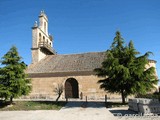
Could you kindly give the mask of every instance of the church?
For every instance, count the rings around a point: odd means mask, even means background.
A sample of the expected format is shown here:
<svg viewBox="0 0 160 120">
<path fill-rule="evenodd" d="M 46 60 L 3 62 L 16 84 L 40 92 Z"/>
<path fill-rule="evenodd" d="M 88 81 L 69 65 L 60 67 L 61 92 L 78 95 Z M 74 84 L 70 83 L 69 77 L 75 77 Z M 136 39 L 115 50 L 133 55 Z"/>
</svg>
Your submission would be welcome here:
<svg viewBox="0 0 160 120">
<path fill-rule="evenodd" d="M 32 91 L 28 97 L 31 99 L 56 99 L 57 95 L 54 91 L 59 85 L 63 85 L 64 89 L 63 93 L 62 94 L 61 99 L 70 98 L 85 99 L 86 95 L 88 99 L 93 100 L 100 100 L 104 99 L 106 93 L 108 98 L 120 98 L 120 95 L 107 93 L 103 90 L 99 88 L 99 84 L 97 83 L 100 78 L 97 77 L 93 71 L 95 68 L 99 68 L 105 57 L 105 52 L 93 52 L 77 54 L 63 54 L 65 55 L 57 54 L 56 52 L 53 48 L 53 38 L 52 36 L 48 34 L 48 20 L 47 16 L 44 12 L 42 10 L 39 16 L 39 23 L 35 22 L 34 26 L 32 28 L 32 46 L 31 50 L 32 56 L 32 64 L 28 65 L 27 72 L 29 76 L 32 80 Z M 149 60 L 150 65 L 147 67 L 154 66 L 155 68 L 156 63 L 157 62 L 153 60 Z"/>
</svg>

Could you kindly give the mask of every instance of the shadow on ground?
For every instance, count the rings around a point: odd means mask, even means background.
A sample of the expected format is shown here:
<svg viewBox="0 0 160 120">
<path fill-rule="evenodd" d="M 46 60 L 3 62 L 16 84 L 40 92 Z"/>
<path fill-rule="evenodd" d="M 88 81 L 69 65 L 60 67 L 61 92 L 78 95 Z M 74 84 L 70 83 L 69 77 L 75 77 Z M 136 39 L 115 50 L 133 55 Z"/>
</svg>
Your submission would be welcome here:
<svg viewBox="0 0 160 120">
<path fill-rule="evenodd" d="M 108 110 L 115 116 L 119 116 L 132 115 L 136 115 L 137 114 L 138 116 L 138 113 L 130 110 L 125 110 L 119 109 L 115 110 L 117 109 L 113 110 Z"/>
<path fill-rule="evenodd" d="M 105 107 L 105 106 L 104 102 L 101 102 L 97 101 L 99 102 L 95 101 L 87 101 L 89 102 L 81 101 L 69 101 L 65 106 L 65 108 L 71 108 L 76 107 L 89 108 L 101 108 Z"/>
<path fill-rule="evenodd" d="M 5 107 L 11 104 L 9 103 L 11 102 L 5 102 L 2 100 L 0 100 L 0 109 Z"/>
</svg>

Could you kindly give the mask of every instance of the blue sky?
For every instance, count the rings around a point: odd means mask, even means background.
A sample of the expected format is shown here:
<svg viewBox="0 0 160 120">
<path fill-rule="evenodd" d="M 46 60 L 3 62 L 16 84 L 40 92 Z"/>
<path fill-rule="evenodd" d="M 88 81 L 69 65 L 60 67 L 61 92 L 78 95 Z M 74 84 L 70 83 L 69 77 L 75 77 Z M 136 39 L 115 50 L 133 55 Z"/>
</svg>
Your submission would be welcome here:
<svg viewBox="0 0 160 120">
<path fill-rule="evenodd" d="M 79 53 L 88 52 L 103 51 L 108 50 L 114 38 L 116 30 L 120 30 L 123 37 L 127 43 L 131 40 L 133 40 L 136 49 L 143 54 L 149 50 L 155 54 L 149 58 L 157 60 L 157 71 L 160 76 L 160 58 L 159 60 L 160 52 L 160 0 L 0 0 L 0 42 L 1 40 L 0 49 L 0 58 L 9 50 L 12 45 L 16 46 L 25 63 L 30 64 L 31 62 L 31 47 L 32 39 L 31 28 L 36 20 L 38 20 L 38 16 L 41 10 L 44 10 L 48 17 L 49 21 L 49 33 L 54 36 L 54 49 L 60 54 L 64 54 Z"/>
</svg>

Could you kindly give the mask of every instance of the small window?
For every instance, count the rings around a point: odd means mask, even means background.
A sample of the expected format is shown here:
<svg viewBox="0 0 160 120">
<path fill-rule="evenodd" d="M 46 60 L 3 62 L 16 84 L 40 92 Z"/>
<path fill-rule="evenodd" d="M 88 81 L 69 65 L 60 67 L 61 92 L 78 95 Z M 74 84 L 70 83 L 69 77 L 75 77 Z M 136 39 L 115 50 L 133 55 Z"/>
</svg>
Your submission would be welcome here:
<svg viewBox="0 0 160 120">
<path fill-rule="evenodd" d="M 46 32 L 46 22 L 44 22 L 44 32 Z"/>
<path fill-rule="evenodd" d="M 45 42 L 45 37 L 43 35 L 43 42 Z"/>
<path fill-rule="evenodd" d="M 39 33 L 39 42 L 43 42 L 41 40 L 41 33 Z"/>
</svg>

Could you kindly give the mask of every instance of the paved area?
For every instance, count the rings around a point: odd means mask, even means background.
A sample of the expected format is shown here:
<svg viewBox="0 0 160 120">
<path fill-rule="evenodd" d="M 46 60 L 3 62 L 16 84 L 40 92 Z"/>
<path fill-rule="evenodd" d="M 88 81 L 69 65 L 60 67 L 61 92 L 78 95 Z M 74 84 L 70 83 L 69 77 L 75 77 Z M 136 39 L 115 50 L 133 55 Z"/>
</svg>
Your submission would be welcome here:
<svg viewBox="0 0 160 120">
<path fill-rule="evenodd" d="M 129 110 L 128 111 L 128 107 L 122 107 L 118 108 L 109 108 L 108 110 L 119 120 L 144 120 L 142 119 L 149 120 L 160 120 L 160 116 L 156 115 L 158 114 L 154 115 L 153 114 L 147 115 L 145 115 L 139 114 L 133 111 Z"/>
<path fill-rule="evenodd" d="M 0 120 L 140 120 L 144 119 L 149 120 L 160 120 L 160 116 L 146 116 L 138 115 L 140 116 L 135 116 L 136 113 L 132 112 L 134 111 L 129 111 L 127 107 L 121 108 L 117 108 L 107 109 L 104 107 L 104 103 L 100 102 L 88 102 L 87 104 L 81 101 L 72 102 L 74 101 L 67 103 L 65 107 L 58 111 L 54 110 L 46 110 L 28 111 L 0 111 Z"/>
<path fill-rule="evenodd" d="M 104 107 L 104 103 L 98 102 L 89 102 L 86 104 L 81 103 L 83 102 L 71 102 L 73 103 L 69 103 L 65 108 L 61 109 L 60 113 L 64 114 L 65 118 L 68 118 L 68 120 L 74 120 L 72 119 L 79 120 L 117 120 L 117 118 L 110 112 Z M 75 108 L 71 106 L 76 106 Z"/>
<path fill-rule="evenodd" d="M 110 112 L 104 107 L 104 103 L 98 102 L 89 102 L 86 104 L 83 102 L 79 102 L 75 101 L 77 102 L 70 102 L 64 107 L 61 110 L 57 111 L 52 110 L 40 111 L 41 110 L 35 111 L 1 111 L 0 114 L 0 120 L 117 120 L 117 118 Z"/>
</svg>

